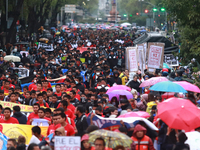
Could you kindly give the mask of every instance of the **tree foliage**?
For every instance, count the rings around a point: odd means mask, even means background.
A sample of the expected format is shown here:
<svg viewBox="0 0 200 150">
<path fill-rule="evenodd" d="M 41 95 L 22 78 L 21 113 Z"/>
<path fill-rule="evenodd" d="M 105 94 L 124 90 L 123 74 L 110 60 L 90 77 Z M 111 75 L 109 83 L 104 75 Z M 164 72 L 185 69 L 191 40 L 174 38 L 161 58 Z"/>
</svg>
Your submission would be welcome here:
<svg viewBox="0 0 200 150">
<path fill-rule="evenodd" d="M 163 3 L 169 13 L 169 16 L 173 16 L 175 18 L 179 25 L 180 32 L 181 38 L 181 51 L 180 56 L 182 56 L 184 61 L 188 61 L 192 58 L 194 57 L 198 59 L 199 62 L 200 58 L 200 33 L 200 10 L 199 8 L 200 0 L 189 0 L 191 1 L 185 0 L 163 0 Z"/>
</svg>

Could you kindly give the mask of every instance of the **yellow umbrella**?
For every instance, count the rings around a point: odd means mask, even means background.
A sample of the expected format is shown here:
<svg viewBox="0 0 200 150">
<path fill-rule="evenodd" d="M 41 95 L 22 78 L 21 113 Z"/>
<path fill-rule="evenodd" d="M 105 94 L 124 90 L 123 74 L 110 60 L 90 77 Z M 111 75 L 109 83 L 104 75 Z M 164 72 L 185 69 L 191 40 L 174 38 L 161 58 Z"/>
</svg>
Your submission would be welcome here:
<svg viewBox="0 0 200 150">
<path fill-rule="evenodd" d="M 56 35 L 60 35 L 60 32 L 56 32 Z"/>
<path fill-rule="evenodd" d="M 102 137 L 104 139 L 106 143 L 106 147 L 110 148 L 114 148 L 119 145 L 121 145 L 125 147 L 126 148 L 131 148 L 131 143 L 133 142 L 131 138 L 124 134 L 119 132 L 115 132 L 101 129 L 102 130 L 97 130 L 90 133 L 89 136 L 89 142 L 93 144 L 94 144 L 96 138 Z"/>
</svg>

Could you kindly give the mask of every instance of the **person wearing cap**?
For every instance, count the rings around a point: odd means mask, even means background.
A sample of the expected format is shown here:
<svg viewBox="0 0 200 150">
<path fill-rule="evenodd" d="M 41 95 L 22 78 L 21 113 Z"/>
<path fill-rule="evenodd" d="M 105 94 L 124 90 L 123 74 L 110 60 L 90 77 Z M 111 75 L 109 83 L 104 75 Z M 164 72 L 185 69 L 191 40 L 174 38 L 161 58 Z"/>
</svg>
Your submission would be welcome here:
<svg viewBox="0 0 200 150">
<path fill-rule="evenodd" d="M 84 134 L 81 139 L 81 150 L 91 150 L 91 146 L 89 142 L 89 135 L 88 134 Z"/>
<path fill-rule="evenodd" d="M 145 129 L 147 128 L 145 128 L 139 124 L 137 124 L 134 129 L 133 136 L 131 138 L 134 142 L 136 145 L 136 150 L 155 150 L 153 144 L 152 139 L 145 135 L 147 130 Z"/>
</svg>

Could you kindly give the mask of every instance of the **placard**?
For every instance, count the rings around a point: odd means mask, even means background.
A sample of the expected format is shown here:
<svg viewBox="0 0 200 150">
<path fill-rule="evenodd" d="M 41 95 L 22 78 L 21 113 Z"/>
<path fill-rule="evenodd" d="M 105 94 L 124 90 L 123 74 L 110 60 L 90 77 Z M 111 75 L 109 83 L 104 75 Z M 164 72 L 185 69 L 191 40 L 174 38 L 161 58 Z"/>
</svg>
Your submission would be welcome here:
<svg viewBox="0 0 200 150">
<path fill-rule="evenodd" d="M 164 51 L 164 45 L 166 44 L 162 43 L 148 43 L 148 61 L 147 65 L 148 67 L 148 71 L 151 72 L 150 70 L 154 69 L 163 68 Z"/>
<path fill-rule="evenodd" d="M 37 126 L 49 126 L 48 121 L 49 120 L 44 119 L 40 119 L 36 118 L 38 119 L 34 118 L 32 124 L 32 125 Z"/>
<path fill-rule="evenodd" d="M 164 57 L 164 63 L 166 63 L 170 65 L 171 66 L 179 66 L 179 63 L 177 55 L 176 57 L 172 54 L 165 54 Z"/>
<path fill-rule="evenodd" d="M 144 48 L 143 44 L 138 44 L 137 47 L 138 57 L 139 67 L 141 71 L 142 74 L 144 74 L 145 64 L 144 52 Z"/>
<path fill-rule="evenodd" d="M 55 136 L 54 149 L 57 150 L 80 150 L 81 148 L 81 138 L 77 136 L 76 137 L 70 136 Z"/>
<path fill-rule="evenodd" d="M 143 43 L 144 50 L 144 54 L 145 64 L 146 66 L 147 61 L 147 57 L 148 59 L 147 54 L 147 43 Z"/>
<path fill-rule="evenodd" d="M 137 57 L 138 59 L 137 48 L 135 47 L 130 47 L 126 48 L 128 49 L 128 56 L 129 60 L 128 58 L 129 62 L 128 60 L 129 68 L 129 72 L 134 72 L 138 71 L 138 61 Z"/>
</svg>

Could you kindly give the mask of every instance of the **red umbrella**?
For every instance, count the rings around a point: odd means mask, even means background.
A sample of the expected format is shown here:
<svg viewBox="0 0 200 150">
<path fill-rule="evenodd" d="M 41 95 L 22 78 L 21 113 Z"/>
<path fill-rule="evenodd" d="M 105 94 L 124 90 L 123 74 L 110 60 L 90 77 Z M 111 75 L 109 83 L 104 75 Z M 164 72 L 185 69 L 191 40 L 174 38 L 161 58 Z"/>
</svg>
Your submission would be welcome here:
<svg viewBox="0 0 200 150">
<path fill-rule="evenodd" d="M 190 131 L 198 127 L 200 127 L 200 111 L 190 100 L 177 98 L 173 97 L 173 98 L 168 99 L 165 101 L 158 104 L 158 117 L 163 121 L 171 128 L 175 129 L 179 129 L 187 131 Z"/>
</svg>

